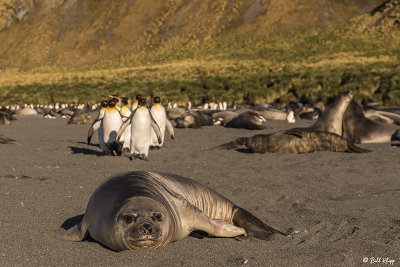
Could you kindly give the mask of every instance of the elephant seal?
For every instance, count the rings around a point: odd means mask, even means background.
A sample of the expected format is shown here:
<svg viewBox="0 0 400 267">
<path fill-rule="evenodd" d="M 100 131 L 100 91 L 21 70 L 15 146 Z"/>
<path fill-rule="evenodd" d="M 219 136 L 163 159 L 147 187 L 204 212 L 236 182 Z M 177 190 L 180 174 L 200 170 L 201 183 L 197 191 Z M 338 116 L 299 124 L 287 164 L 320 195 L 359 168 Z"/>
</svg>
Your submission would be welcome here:
<svg viewBox="0 0 400 267">
<path fill-rule="evenodd" d="M 351 142 L 340 136 L 333 133 L 327 132 L 314 131 L 310 129 L 291 129 L 293 130 L 281 131 L 270 134 L 259 134 L 249 138 L 245 137 L 239 138 L 229 143 L 223 144 L 212 149 L 227 149 L 246 148 L 255 153 L 264 153 L 268 152 L 275 153 L 306 153 L 320 151 L 345 152 L 360 153 L 370 152 L 369 150 L 363 149 L 356 146 Z"/>
<path fill-rule="evenodd" d="M 320 115 L 318 117 L 317 121 L 311 126 L 309 128 L 316 131 L 330 132 L 341 136 L 343 131 L 342 130 L 342 123 L 343 115 L 347 107 L 352 100 L 353 99 L 353 95 L 352 91 L 348 90 L 348 91 L 340 93 L 337 95 L 332 105 L 332 106 L 326 108 L 324 112 Z"/>
<path fill-rule="evenodd" d="M 242 113 L 237 117 L 228 122 L 225 127 L 230 128 L 241 128 L 253 130 L 258 130 L 265 129 L 266 127 L 262 125 L 266 120 L 265 119 L 265 118 L 255 111 L 247 111 L 243 113 Z"/>
<path fill-rule="evenodd" d="M 91 116 L 87 113 L 78 110 L 76 111 L 75 111 L 68 122 L 68 124 L 88 124 L 92 123 L 93 120 Z"/>
<path fill-rule="evenodd" d="M 215 121 L 214 124 L 221 124 L 222 126 L 226 126 L 231 120 L 239 116 L 239 114 L 238 112 L 228 111 L 220 111 L 222 112 L 217 112 L 212 114 L 212 119 L 213 117 Z"/>
<path fill-rule="evenodd" d="M 176 127 L 179 128 L 199 128 L 203 126 L 211 126 L 215 123 L 214 122 L 213 118 L 209 115 L 201 111 L 190 110 L 178 118 L 176 120 Z"/>
<path fill-rule="evenodd" d="M 2 135 L 0 135 L 0 144 L 17 144 L 18 142 L 12 139 L 10 139 Z"/>
<path fill-rule="evenodd" d="M 356 143 L 378 143 L 389 142 L 395 140 L 400 140 L 400 126 L 391 124 L 377 122 L 367 118 L 364 115 L 361 106 L 356 103 L 355 101 L 351 101 L 346 110 L 343 116 L 343 127 L 344 129 L 343 136 L 351 140 Z"/>
<path fill-rule="evenodd" d="M 268 240 L 274 234 L 288 235 L 266 225 L 247 211 L 237 206 L 213 190 L 191 179 L 171 174 L 143 171 L 136 171 L 117 175 L 110 178 L 98 187 L 91 197 L 88 204 L 82 221 L 71 228 L 60 232 L 57 237 L 64 240 L 83 241 L 88 235 L 92 238 L 110 249 L 117 251 L 129 249 L 142 249 L 162 247 L 172 242 L 184 239 L 194 230 L 199 230 L 218 237 L 229 237 L 252 236 L 259 239 Z"/>
</svg>

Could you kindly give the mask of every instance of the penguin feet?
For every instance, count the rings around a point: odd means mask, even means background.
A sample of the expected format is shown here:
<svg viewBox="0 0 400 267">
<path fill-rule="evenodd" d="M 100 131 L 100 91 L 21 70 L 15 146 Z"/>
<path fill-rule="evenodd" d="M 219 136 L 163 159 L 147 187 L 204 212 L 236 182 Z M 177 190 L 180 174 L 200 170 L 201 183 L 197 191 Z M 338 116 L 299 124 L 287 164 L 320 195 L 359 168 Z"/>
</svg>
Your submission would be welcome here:
<svg viewBox="0 0 400 267">
<path fill-rule="evenodd" d="M 104 150 L 103 153 L 105 155 L 113 155 L 112 151 L 107 149 L 108 150 Z"/>
</svg>

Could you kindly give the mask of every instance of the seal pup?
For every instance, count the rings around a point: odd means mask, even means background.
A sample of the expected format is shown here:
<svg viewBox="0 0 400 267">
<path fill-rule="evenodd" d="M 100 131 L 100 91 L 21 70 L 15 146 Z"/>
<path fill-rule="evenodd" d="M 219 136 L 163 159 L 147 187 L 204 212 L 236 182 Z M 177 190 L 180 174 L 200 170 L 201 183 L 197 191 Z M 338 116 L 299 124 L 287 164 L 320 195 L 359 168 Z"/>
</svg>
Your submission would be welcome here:
<svg viewBox="0 0 400 267">
<path fill-rule="evenodd" d="M 288 235 L 265 224 L 260 220 L 210 188 L 203 185 L 191 179 L 171 174 L 166 174 L 158 172 L 135 171 L 129 173 L 117 175 L 108 179 L 96 189 L 89 201 L 82 221 L 71 228 L 60 232 L 57 237 L 64 240 L 81 241 L 89 236 L 98 242 L 111 249 L 117 251 L 132 249 L 152 249 L 162 247 L 172 242 L 184 239 L 193 231 L 200 230 L 217 237 L 236 237 L 245 235 L 268 241 L 275 234 Z"/>
<path fill-rule="evenodd" d="M 201 111 L 189 110 L 191 111 L 188 111 L 177 119 L 176 120 L 176 127 L 179 128 L 199 128 L 203 126 L 211 126 L 215 123 L 214 122 L 213 118 L 209 115 L 208 115 Z"/>
<path fill-rule="evenodd" d="M 116 105 L 117 99 L 112 99 L 108 101 L 108 107 L 106 107 L 104 112 L 104 116 L 99 118 L 101 120 L 101 124 L 98 133 L 99 139 L 99 143 L 103 153 L 107 155 L 111 155 L 115 152 L 119 155 L 121 155 L 121 151 L 119 147 L 119 144 L 115 142 L 117 137 L 118 130 L 119 130 L 122 124 L 122 120 L 118 109 Z"/>
<path fill-rule="evenodd" d="M 294 154 L 322 151 L 343 152 L 362 153 L 371 152 L 368 150 L 360 148 L 354 145 L 354 143 L 334 133 L 316 131 L 309 129 L 291 129 L 293 130 L 281 131 L 270 134 L 260 134 L 250 137 L 245 137 L 239 138 L 233 141 L 210 149 L 228 149 L 245 148 L 254 153 L 264 153 L 268 152 L 275 153 L 296 153 Z"/>
<path fill-rule="evenodd" d="M 352 91 L 348 90 L 349 91 L 339 93 L 335 98 L 334 102 L 333 102 L 332 106 L 326 108 L 322 114 L 318 118 L 316 122 L 311 126 L 309 128 L 316 131 L 322 131 L 334 133 L 341 136 L 343 132 L 342 126 L 343 122 L 343 115 L 347 107 L 352 100 L 353 99 L 353 95 Z"/>
<path fill-rule="evenodd" d="M 139 101 L 138 107 L 134 110 L 128 120 L 124 122 L 118 132 L 117 139 L 118 143 L 121 137 L 121 136 L 129 124 L 131 125 L 130 156 L 131 159 L 135 158 L 139 158 L 147 160 L 148 154 L 149 149 L 151 144 L 151 129 L 153 129 L 157 136 L 159 144 L 161 141 L 161 133 L 160 129 L 158 125 L 155 121 L 150 112 L 146 106 L 146 98 L 141 97 Z"/>
<path fill-rule="evenodd" d="M 391 118 L 381 115 L 380 114 L 375 111 L 377 110 L 370 109 L 365 111 L 364 114 L 365 117 L 374 121 L 376 121 L 382 123 L 394 124 L 394 122 Z"/>
<path fill-rule="evenodd" d="M 181 108 L 174 108 L 170 107 L 172 108 L 167 108 L 166 113 L 167 111 L 167 115 L 170 120 L 175 120 L 177 119 L 186 113 L 185 109 Z"/>
<path fill-rule="evenodd" d="M 68 124 L 88 124 L 92 122 L 93 120 L 91 116 L 87 113 L 83 111 L 79 110 L 76 110 L 68 122 Z"/>
<path fill-rule="evenodd" d="M 160 97 L 156 97 L 153 99 L 154 103 L 150 110 L 150 112 L 155 121 L 159 127 L 160 128 L 161 136 L 161 143 L 159 143 L 156 134 L 152 128 L 151 131 L 151 147 L 156 148 L 160 148 L 163 146 L 165 133 L 165 128 L 167 128 L 170 135 L 171 139 L 174 139 L 174 130 L 172 125 L 168 119 L 167 118 L 166 112 L 164 108 L 161 104 L 161 100 Z"/>
<path fill-rule="evenodd" d="M 264 117 L 259 114 L 258 112 L 252 111 L 247 111 L 243 113 L 242 113 L 237 117 L 228 122 L 225 127 L 230 128 L 242 128 L 252 130 L 258 130 L 265 129 L 266 127 L 262 125 L 266 121 Z"/>
<path fill-rule="evenodd" d="M 354 101 L 351 101 L 346 110 L 343 117 L 343 127 L 344 129 L 343 136 L 351 140 L 356 143 L 378 143 L 389 142 L 395 140 L 400 140 L 400 126 L 391 124 L 377 122 L 367 118 L 363 115 L 362 107 Z"/>
<path fill-rule="evenodd" d="M 215 120 L 214 124 L 221 124 L 222 126 L 226 126 L 231 120 L 239 116 L 239 114 L 238 112 L 228 111 L 221 111 L 212 114 L 212 118 Z"/>
<path fill-rule="evenodd" d="M 91 139 L 95 131 L 98 131 L 101 125 L 101 121 L 104 116 L 105 111 L 106 109 L 104 108 L 108 107 L 108 101 L 106 100 L 102 100 L 101 103 L 101 107 L 99 112 L 96 118 L 89 129 L 87 139 L 87 144 L 90 145 Z"/>
<path fill-rule="evenodd" d="M 392 112 L 381 110 L 367 110 L 364 114 L 366 117 L 372 119 L 371 117 L 367 116 L 367 113 L 370 112 L 374 115 L 378 116 L 380 118 L 387 123 L 396 124 L 396 125 L 400 125 L 400 114 L 399 114 Z"/>
<path fill-rule="evenodd" d="M 0 144 L 17 144 L 18 142 L 12 139 L 6 137 L 2 135 L 0 135 Z"/>
</svg>

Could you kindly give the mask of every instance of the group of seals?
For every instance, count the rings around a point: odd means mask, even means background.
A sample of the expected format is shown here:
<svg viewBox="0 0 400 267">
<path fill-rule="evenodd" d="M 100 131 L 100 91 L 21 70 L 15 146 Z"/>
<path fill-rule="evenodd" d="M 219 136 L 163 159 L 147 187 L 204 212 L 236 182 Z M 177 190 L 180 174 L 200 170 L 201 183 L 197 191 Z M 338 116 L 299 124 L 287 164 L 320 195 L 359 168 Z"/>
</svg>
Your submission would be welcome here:
<svg viewBox="0 0 400 267">
<path fill-rule="evenodd" d="M 98 187 L 89 200 L 83 219 L 77 224 L 68 230 L 64 230 L 57 235 L 61 240 L 80 241 L 89 236 L 98 242 L 111 249 L 117 251 L 129 249 L 143 249 L 158 248 L 187 237 L 192 231 L 199 230 L 218 237 L 234 237 L 243 238 L 250 236 L 260 239 L 269 240 L 273 234 L 287 235 L 265 224 L 247 211 L 239 207 L 213 190 L 193 180 L 179 176 L 157 172 L 136 171 L 111 177 Z"/>
</svg>

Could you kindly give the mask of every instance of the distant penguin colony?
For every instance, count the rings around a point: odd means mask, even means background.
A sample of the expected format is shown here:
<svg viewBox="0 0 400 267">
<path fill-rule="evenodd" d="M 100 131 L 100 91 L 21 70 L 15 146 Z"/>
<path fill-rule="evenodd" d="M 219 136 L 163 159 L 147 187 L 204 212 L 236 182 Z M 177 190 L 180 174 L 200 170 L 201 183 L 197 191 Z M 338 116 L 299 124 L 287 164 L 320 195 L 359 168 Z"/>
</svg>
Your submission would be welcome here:
<svg viewBox="0 0 400 267">
<path fill-rule="evenodd" d="M 171 102 L 164 98 L 164 106 L 159 96 L 154 97 L 150 105 L 146 105 L 146 98 L 138 93 L 132 103 L 129 98 L 115 95 L 109 95 L 98 104 L 63 104 L 35 105 L 31 104 L 0 106 L 0 125 L 10 125 L 16 118 L 28 116 L 42 116 L 49 119 L 68 118 L 68 124 L 91 124 L 87 136 L 87 144 L 91 145 L 93 135 L 97 132 L 98 144 L 105 155 L 127 155 L 131 158 L 148 159 L 149 149 L 159 149 L 164 147 L 166 128 L 172 140 L 175 136 L 175 128 L 197 128 L 219 125 L 226 128 L 238 128 L 259 131 L 270 128 L 268 122 L 274 120 L 285 121 L 289 124 L 295 124 L 298 119 L 315 121 L 311 126 L 304 128 L 298 128 L 274 133 L 269 131 L 266 137 L 256 139 L 268 144 L 267 149 L 261 148 L 263 152 L 276 152 L 303 153 L 322 150 L 355 152 L 353 143 L 366 143 L 389 142 L 400 140 L 400 109 L 379 107 L 375 104 L 370 104 L 363 107 L 356 102 L 351 91 L 337 93 L 334 101 L 326 105 L 320 101 L 316 104 L 303 104 L 299 102 L 292 102 L 286 105 L 271 103 L 262 103 L 255 105 L 245 105 L 237 106 L 235 102 L 228 106 L 227 101 L 204 101 L 200 104 L 193 104 L 188 99 L 185 106 L 179 105 L 176 101 Z M 259 152 L 250 141 L 245 144 L 235 141 L 236 147 L 247 147 L 253 152 Z M 275 149 L 269 147 L 273 143 L 272 139 L 279 137 L 280 145 Z M 337 143 L 343 144 L 343 148 L 329 148 Z M 290 149 L 285 149 L 285 142 L 291 142 Z M 349 141 L 348 143 L 336 136 L 344 138 Z M 333 138 L 328 133 L 336 134 Z M 310 148 L 315 143 L 317 148 Z M 11 138 L 8 143 L 14 143 Z M 308 149 L 300 148 L 305 145 Z M 4 139 L 2 143 L 8 142 Z M 93 115 L 97 110 L 97 115 Z M 308 137 L 311 141 L 306 141 Z"/>
</svg>

